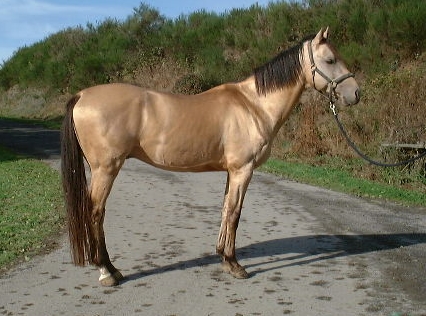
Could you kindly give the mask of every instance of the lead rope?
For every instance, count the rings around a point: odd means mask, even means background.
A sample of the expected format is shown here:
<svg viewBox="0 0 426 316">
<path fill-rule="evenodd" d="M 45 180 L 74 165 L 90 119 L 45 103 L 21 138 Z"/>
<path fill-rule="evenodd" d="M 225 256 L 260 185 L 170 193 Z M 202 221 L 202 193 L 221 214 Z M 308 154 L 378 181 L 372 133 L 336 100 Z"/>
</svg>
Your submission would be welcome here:
<svg viewBox="0 0 426 316">
<path fill-rule="evenodd" d="M 372 164 L 377 166 L 386 167 L 394 167 L 406 165 L 413 162 L 426 156 L 426 147 L 424 152 L 412 158 L 402 161 L 394 163 L 385 163 L 374 160 L 367 156 L 362 152 L 360 150 L 349 137 L 338 116 L 334 102 L 330 100 L 330 108 L 332 112 L 336 122 L 341 132 L 345 138 L 349 146 L 362 158 Z"/>
<path fill-rule="evenodd" d="M 341 132 L 345 138 L 349 146 L 361 157 L 365 160 L 374 165 L 384 167 L 395 167 L 399 166 L 406 165 L 413 162 L 426 156 L 426 147 L 424 152 L 412 158 L 402 161 L 395 163 L 385 163 L 374 160 L 367 156 L 362 152 L 360 150 L 349 137 L 345 129 L 339 119 L 336 110 L 334 97 L 335 90 L 338 84 L 351 77 L 354 77 L 354 74 L 348 73 L 339 77 L 335 79 L 330 79 L 325 73 L 318 69 L 316 65 L 313 57 L 312 44 L 312 39 L 308 46 L 308 52 L 310 60 L 312 76 L 313 84 L 314 89 L 317 91 L 323 96 L 327 98 L 326 94 L 316 88 L 315 83 L 315 73 L 317 73 L 325 79 L 328 83 L 328 87 L 329 93 L 328 97 L 331 110 L 333 114 L 337 124 Z"/>
</svg>

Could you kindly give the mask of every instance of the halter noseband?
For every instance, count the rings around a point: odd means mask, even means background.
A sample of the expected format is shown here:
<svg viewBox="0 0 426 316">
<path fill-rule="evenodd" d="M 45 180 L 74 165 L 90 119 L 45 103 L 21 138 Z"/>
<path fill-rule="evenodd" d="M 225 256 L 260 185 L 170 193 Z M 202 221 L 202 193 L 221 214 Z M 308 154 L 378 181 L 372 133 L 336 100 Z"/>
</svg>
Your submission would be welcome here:
<svg viewBox="0 0 426 316">
<path fill-rule="evenodd" d="M 356 76 L 352 73 L 348 73 L 341 76 L 335 79 L 331 79 L 315 65 L 312 48 L 312 41 L 310 41 L 308 47 L 309 57 L 310 59 L 312 76 L 314 88 L 319 92 L 324 95 L 325 95 L 322 91 L 318 90 L 315 85 L 315 74 L 316 72 L 326 80 L 328 84 L 330 105 L 333 104 L 334 106 L 334 102 L 333 95 L 335 94 L 335 90 L 337 87 L 337 85 L 347 79 Z"/>
</svg>

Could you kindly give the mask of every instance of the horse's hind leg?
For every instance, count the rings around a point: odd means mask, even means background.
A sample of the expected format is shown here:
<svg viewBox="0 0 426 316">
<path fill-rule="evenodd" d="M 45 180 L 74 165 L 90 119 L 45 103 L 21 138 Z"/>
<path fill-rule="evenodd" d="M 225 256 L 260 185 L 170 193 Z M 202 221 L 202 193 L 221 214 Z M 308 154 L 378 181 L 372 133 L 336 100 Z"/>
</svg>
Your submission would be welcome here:
<svg viewBox="0 0 426 316">
<path fill-rule="evenodd" d="M 237 261 L 235 251 L 235 246 L 236 232 L 238 227 L 243 201 L 248 185 L 252 175 L 253 169 L 251 165 L 248 165 L 235 171 L 228 171 L 228 177 L 227 184 L 222 212 L 222 220 L 216 248 L 217 252 L 222 258 L 222 267 L 224 271 L 229 273 L 237 278 L 247 278 L 248 274 L 242 266 Z"/>
<path fill-rule="evenodd" d="M 122 274 L 113 266 L 106 248 L 105 237 L 103 226 L 105 215 L 105 206 L 107 198 L 111 190 L 113 182 L 122 164 L 121 162 L 117 167 L 100 167 L 92 169 L 91 188 L 91 197 L 93 205 L 92 218 L 92 223 L 95 245 L 93 263 L 96 264 L 100 271 L 100 276 L 99 281 L 104 286 L 110 286 L 117 285 L 119 281 L 123 278 Z"/>
</svg>

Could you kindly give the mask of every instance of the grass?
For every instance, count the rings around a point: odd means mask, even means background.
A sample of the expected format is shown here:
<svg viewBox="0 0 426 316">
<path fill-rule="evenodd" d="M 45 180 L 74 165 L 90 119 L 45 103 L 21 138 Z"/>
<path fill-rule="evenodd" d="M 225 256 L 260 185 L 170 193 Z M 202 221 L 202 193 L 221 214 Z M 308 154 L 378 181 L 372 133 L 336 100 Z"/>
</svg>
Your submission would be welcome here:
<svg viewBox="0 0 426 316">
<path fill-rule="evenodd" d="M 39 161 L 20 157 L 0 147 L 0 269 L 20 260 L 29 260 L 31 256 L 44 250 L 51 249 L 53 243 L 48 240 L 59 231 L 64 222 L 64 218 L 60 188 L 60 175 L 45 164 Z"/>
<path fill-rule="evenodd" d="M 426 206 L 426 196 L 424 192 L 400 188 L 393 185 L 383 183 L 379 183 L 371 180 L 354 177 L 352 173 L 342 168 L 335 168 L 324 166 L 317 166 L 305 163 L 295 162 L 287 162 L 275 159 L 270 159 L 261 168 L 262 171 L 270 172 L 276 174 L 298 181 L 305 183 L 319 186 L 336 191 L 347 193 L 358 196 L 372 198 L 378 198 L 401 203 L 407 205 L 413 205 Z"/>
</svg>

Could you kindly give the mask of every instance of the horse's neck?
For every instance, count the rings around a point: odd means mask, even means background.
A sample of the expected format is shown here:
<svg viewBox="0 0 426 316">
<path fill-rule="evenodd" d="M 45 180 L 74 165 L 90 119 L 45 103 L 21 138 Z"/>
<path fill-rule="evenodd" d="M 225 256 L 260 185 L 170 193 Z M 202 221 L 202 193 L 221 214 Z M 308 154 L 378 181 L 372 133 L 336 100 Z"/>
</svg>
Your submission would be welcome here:
<svg viewBox="0 0 426 316">
<path fill-rule="evenodd" d="M 264 123 L 269 125 L 268 128 L 272 133 L 276 134 L 287 118 L 300 97 L 305 88 L 304 83 L 300 81 L 296 86 L 285 87 L 264 95 L 258 95 L 254 82 L 254 78 L 250 77 L 245 81 L 243 83 L 244 90 L 248 92 L 251 100 L 255 100 L 253 106 L 257 106 L 264 114 L 267 119 Z"/>
</svg>

